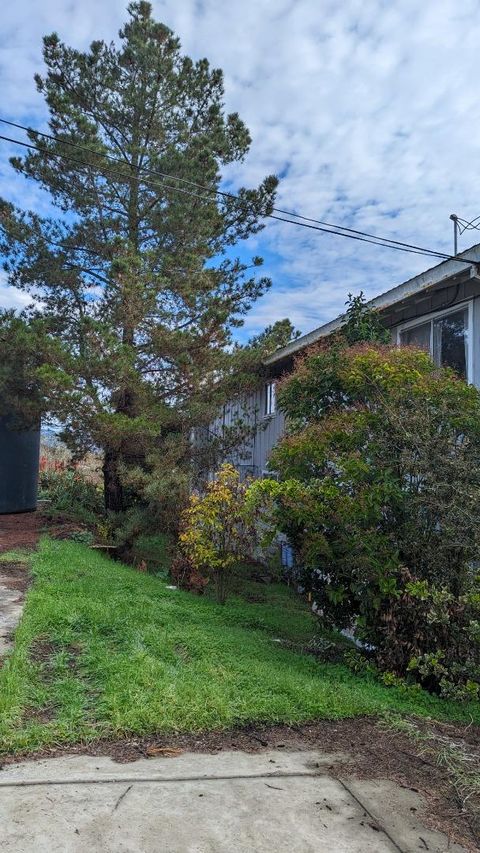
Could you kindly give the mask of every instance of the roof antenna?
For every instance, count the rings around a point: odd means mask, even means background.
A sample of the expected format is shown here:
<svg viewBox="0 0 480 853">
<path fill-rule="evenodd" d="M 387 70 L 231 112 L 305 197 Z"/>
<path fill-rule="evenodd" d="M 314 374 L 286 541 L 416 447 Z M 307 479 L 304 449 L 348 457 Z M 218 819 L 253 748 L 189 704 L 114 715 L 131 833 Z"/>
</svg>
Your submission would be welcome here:
<svg viewBox="0 0 480 853">
<path fill-rule="evenodd" d="M 462 235 L 467 230 L 480 230 L 480 216 L 477 217 L 470 221 L 468 221 L 454 214 L 450 214 L 450 218 L 453 222 L 454 226 L 454 255 L 458 255 L 458 237 Z"/>
<path fill-rule="evenodd" d="M 458 251 L 458 228 L 459 230 L 458 218 L 456 214 L 451 214 L 449 218 L 453 221 L 454 229 L 454 255 L 457 255 Z"/>
</svg>

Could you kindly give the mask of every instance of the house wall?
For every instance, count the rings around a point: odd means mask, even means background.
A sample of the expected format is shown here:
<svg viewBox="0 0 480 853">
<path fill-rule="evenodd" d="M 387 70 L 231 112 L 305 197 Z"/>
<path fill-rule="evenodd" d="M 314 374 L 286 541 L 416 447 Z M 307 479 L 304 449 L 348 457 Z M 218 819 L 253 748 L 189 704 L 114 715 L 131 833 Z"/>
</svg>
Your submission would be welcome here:
<svg viewBox="0 0 480 853">
<path fill-rule="evenodd" d="M 227 404 L 223 408 L 219 416 L 210 426 L 210 434 L 222 437 L 228 432 L 229 427 L 233 427 L 241 422 L 251 431 L 251 435 L 238 447 L 227 454 L 226 461 L 230 461 L 245 475 L 260 477 L 266 468 L 270 452 L 283 433 L 285 420 L 284 415 L 278 410 L 272 415 L 264 417 L 266 386 L 262 385 L 255 393 Z"/>
<path fill-rule="evenodd" d="M 244 473 L 258 478 L 266 468 L 271 451 L 282 435 L 285 428 L 285 417 L 278 409 L 273 416 L 263 417 L 265 409 L 265 387 L 263 383 L 257 392 L 242 400 L 226 405 L 221 414 L 211 426 L 211 430 L 221 436 L 222 430 L 241 418 L 254 429 L 253 436 L 241 446 L 228 455 L 228 461 L 232 462 Z M 454 308 L 466 302 L 472 302 L 472 339 L 470 343 L 473 355 L 472 374 L 473 383 L 480 389 L 480 279 L 472 278 L 465 281 L 448 283 L 440 289 L 423 291 L 397 304 L 390 305 L 381 312 L 390 328 L 392 343 L 397 343 L 397 329 L 405 322 L 449 308 Z M 272 365 L 271 372 L 279 376 L 291 369 L 292 363 L 283 363 L 282 368 Z"/>
</svg>

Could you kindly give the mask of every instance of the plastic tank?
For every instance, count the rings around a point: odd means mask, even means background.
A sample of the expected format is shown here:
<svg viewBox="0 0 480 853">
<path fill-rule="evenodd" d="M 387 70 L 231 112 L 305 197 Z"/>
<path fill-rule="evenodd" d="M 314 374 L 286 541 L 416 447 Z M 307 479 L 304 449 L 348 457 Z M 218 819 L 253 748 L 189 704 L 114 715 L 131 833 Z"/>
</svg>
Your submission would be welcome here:
<svg viewBox="0 0 480 853">
<path fill-rule="evenodd" d="M 0 514 L 34 511 L 36 509 L 38 484 L 40 441 L 40 428 L 30 429 L 15 429 L 14 425 L 8 417 L 1 417 L 0 422 Z"/>
</svg>

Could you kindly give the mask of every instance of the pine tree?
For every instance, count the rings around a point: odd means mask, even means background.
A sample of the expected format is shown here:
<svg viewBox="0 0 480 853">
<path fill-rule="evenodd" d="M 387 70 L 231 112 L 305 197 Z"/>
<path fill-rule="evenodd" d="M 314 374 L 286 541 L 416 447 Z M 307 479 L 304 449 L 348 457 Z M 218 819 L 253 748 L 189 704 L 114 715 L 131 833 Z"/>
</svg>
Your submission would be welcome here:
<svg viewBox="0 0 480 853">
<path fill-rule="evenodd" d="M 67 47 L 55 33 L 44 38 L 45 75 L 34 78 L 48 108 L 50 140 L 29 130 L 30 143 L 38 148 L 11 161 L 16 170 L 48 192 L 56 215 L 47 217 L 19 210 L 4 200 L 0 204 L 0 222 L 10 283 L 37 296 L 44 319 L 64 348 L 55 350 L 55 364 L 43 368 L 56 376 L 61 393 L 55 394 L 54 413 L 62 420 L 68 445 L 80 451 L 90 446 L 103 448 L 106 508 L 117 512 L 126 506 L 125 484 L 128 470 L 144 466 L 149 453 L 161 458 L 163 443 L 186 446 L 191 428 L 210 419 L 235 374 L 234 364 L 238 350 L 231 346 L 233 329 L 271 282 L 256 274 L 261 258 L 245 263 L 236 256 L 235 246 L 262 228 L 262 218 L 272 210 L 277 179 L 269 175 L 257 189 L 241 189 L 236 196 L 217 194 L 224 166 L 244 160 L 252 140 L 238 114 L 225 114 L 222 71 L 211 68 L 206 58 L 196 62 L 181 53 L 179 41 L 166 26 L 153 20 L 150 3 L 132 2 L 118 44 L 94 41 L 86 53 Z"/>
</svg>

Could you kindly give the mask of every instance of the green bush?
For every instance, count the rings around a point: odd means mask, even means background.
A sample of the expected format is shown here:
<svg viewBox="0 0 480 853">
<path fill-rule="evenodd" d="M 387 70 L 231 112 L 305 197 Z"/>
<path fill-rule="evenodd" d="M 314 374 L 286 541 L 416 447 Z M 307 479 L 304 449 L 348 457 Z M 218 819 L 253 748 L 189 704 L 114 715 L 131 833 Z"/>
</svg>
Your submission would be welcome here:
<svg viewBox="0 0 480 853">
<path fill-rule="evenodd" d="M 108 525 L 110 530 L 109 539 L 116 547 L 116 554 L 121 560 L 151 573 L 166 576 L 170 569 L 172 554 L 172 547 L 173 537 L 161 528 L 159 518 L 151 508 L 139 504 L 122 513 L 108 514 Z"/>
<path fill-rule="evenodd" d="M 169 536 L 160 532 L 155 534 L 141 534 L 134 542 L 132 546 L 132 555 L 134 563 L 144 563 L 148 571 L 158 574 L 165 574 L 169 572 L 171 561 L 171 541 Z"/>
<path fill-rule="evenodd" d="M 191 566 L 192 572 L 184 571 L 187 567 L 184 560 L 181 567 L 190 584 L 192 575 L 196 573 L 206 578 L 213 577 L 217 599 L 220 604 L 225 604 L 229 584 L 233 570 L 249 553 L 254 546 L 254 529 L 247 524 L 244 510 L 247 485 L 241 482 L 239 473 L 231 463 L 223 463 L 213 480 L 209 481 L 203 495 L 192 494 L 189 505 L 182 515 L 183 525 L 179 539 L 181 549 L 183 556 Z M 177 569 L 179 578 L 182 573 Z"/>
<path fill-rule="evenodd" d="M 436 368 L 425 351 L 361 344 L 349 347 L 338 342 L 329 348 L 321 347 L 303 357 L 279 389 L 279 402 L 289 419 L 290 431 L 272 455 L 271 466 L 280 473 L 281 482 L 265 481 L 253 484 L 248 498 L 253 508 L 263 507 L 270 524 L 286 534 L 295 549 L 306 589 L 311 590 L 325 623 L 350 629 L 366 644 L 380 668 L 397 676 L 415 678 L 430 689 L 448 695 L 475 695 L 480 689 L 480 581 L 475 566 L 480 549 L 480 397 L 478 391 L 457 378 L 451 370 Z"/>
<path fill-rule="evenodd" d="M 89 525 L 95 525 L 104 514 L 103 491 L 101 487 L 90 482 L 76 470 L 66 468 L 62 470 L 45 470 L 40 472 L 39 487 L 39 498 L 48 499 L 51 503 L 49 508 L 53 513 L 62 515 L 70 519 Z"/>
</svg>

